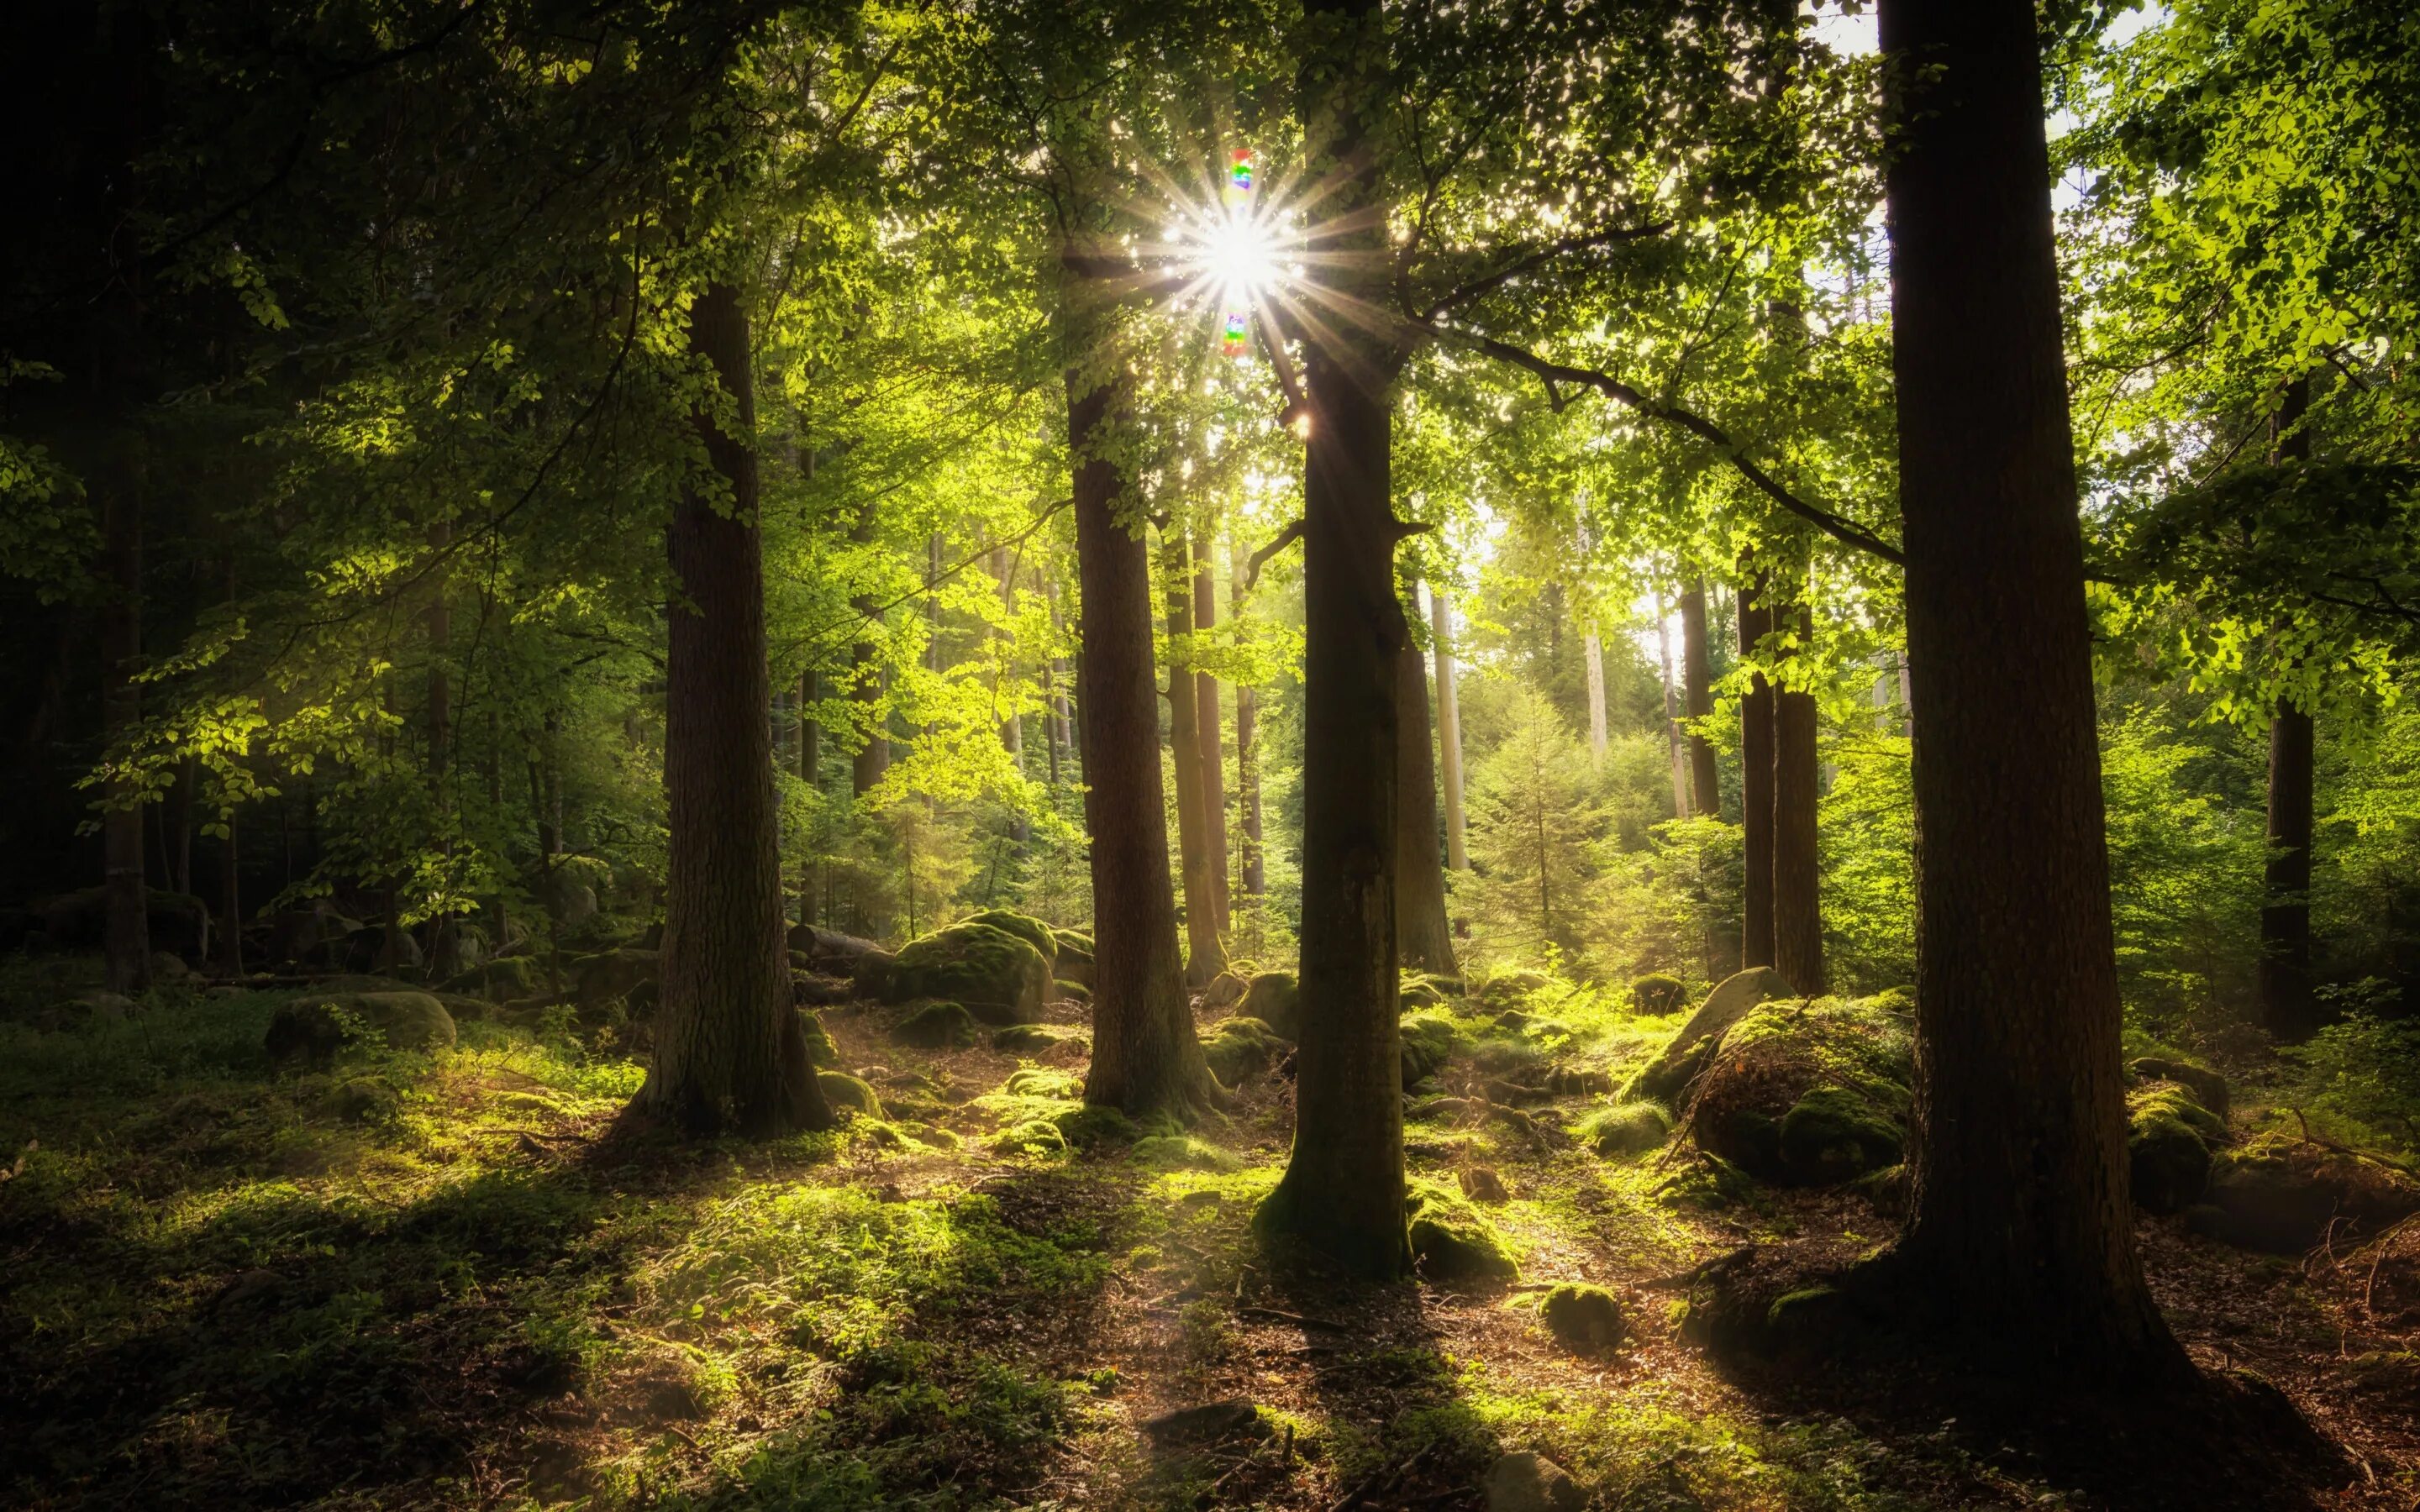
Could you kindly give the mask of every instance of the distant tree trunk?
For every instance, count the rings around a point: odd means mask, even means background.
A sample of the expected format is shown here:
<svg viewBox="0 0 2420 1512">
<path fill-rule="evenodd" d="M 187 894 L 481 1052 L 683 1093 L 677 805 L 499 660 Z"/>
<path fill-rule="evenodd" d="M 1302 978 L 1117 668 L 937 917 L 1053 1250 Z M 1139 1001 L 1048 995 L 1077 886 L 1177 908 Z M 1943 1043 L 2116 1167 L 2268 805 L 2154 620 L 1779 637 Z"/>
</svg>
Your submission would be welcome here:
<svg viewBox="0 0 2420 1512">
<path fill-rule="evenodd" d="M 1451 648 L 1451 612 L 1446 598 L 1433 587 L 1430 595 L 1434 651 L 1441 789 L 1446 821 L 1447 865 L 1453 871 L 1468 871 L 1464 805 L 1463 758 L 1455 663 Z"/>
<path fill-rule="evenodd" d="M 1169 673 L 1170 730 L 1179 820 L 1180 865 L 1185 892 L 1187 955 L 1184 980 L 1195 988 L 1205 984 L 1227 968 L 1219 931 L 1214 871 L 1208 851 L 1201 743 L 1198 728 L 1199 703 L 1187 658 L 1181 650 L 1192 633 L 1188 553 L 1181 532 L 1164 535 L 1161 560 L 1171 652 Z"/>
<path fill-rule="evenodd" d="M 2279 1042 L 2299 1043 L 2316 1032 L 2319 1023 L 2310 978 L 2312 941 L 2309 902 L 2315 822 L 2314 801 L 2315 724 L 2311 716 L 2283 698 L 2275 705 L 2271 725 L 2267 795 L 2267 843 L 2257 984 L 2263 1025 Z M 2300 424 L 2308 409 L 2309 381 L 2306 377 L 2288 383 L 2276 420 L 2275 458 L 2282 463 L 2307 463 L 2310 454 L 2309 432 Z"/>
<path fill-rule="evenodd" d="M 798 727 L 797 741 L 797 776 L 811 788 L 820 789 L 821 749 L 821 725 L 810 711 L 821 696 L 818 671 L 811 667 L 801 671 L 797 694 Z"/>
<path fill-rule="evenodd" d="M 1668 630 L 1669 616 L 1659 590 L 1657 597 L 1657 626 L 1660 681 L 1663 699 L 1665 725 L 1676 819 L 1686 819 L 1690 813 L 1690 774 L 1680 720 L 1680 702 L 1673 674 Z"/>
<path fill-rule="evenodd" d="M 1264 896 L 1263 822 L 1257 750 L 1257 690 L 1249 685 L 1238 685 L 1235 702 L 1236 755 L 1239 821 L 1243 834 L 1241 856 L 1244 895 L 1255 900 Z M 1230 532 L 1231 605 L 1239 615 L 1247 586 L 1246 556 L 1239 537 Z"/>
<path fill-rule="evenodd" d="M 1590 747 L 1592 759 L 1601 764 L 1605 758 L 1607 747 L 1607 720 L 1601 640 L 1596 631 L 1591 627 L 1584 634 L 1582 646 L 1590 721 Z"/>
<path fill-rule="evenodd" d="M 237 814 L 230 810 L 224 820 L 225 833 L 222 842 L 219 899 L 220 925 L 217 954 L 222 974 L 230 979 L 240 979 L 244 973 L 242 945 Z"/>
<path fill-rule="evenodd" d="M 1312 321 L 1304 363 L 1310 424 L 1305 477 L 1305 666 L 1300 987 L 1306 1011 L 1296 1055 L 1295 1131 L 1287 1170 L 1255 1217 L 1261 1231 L 1302 1242 L 1354 1275 L 1400 1278 L 1408 1269 L 1399 1052 L 1395 886 L 1399 659 L 1408 636 L 1395 591 L 1394 555 L 1403 532 L 1391 510 L 1390 384 L 1401 356 L 1370 340 Z M 1345 297 L 1379 300 L 1386 249 L 1384 217 L 1362 214 L 1378 204 L 1367 110 L 1382 93 L 1370 69 L 1385 44 L 1377 0 L 1310 0 L 1323 40 L 1299 65 L 1310 104 L 1309 168 L 1332 191 L 1323 208 L 1342 230 L 1322 238 L 1323 270 Z"/>
<path fill-rule="evenodd" d="M 1215 1085 L 1194 1033 L 1178 945 L 1158 748 L 1158 692 L 1154 666 L 1149 563 L 1127 478 L 1109 441 L 1110 423 L 1130 399 L 1123 371 L 1101 375 L 1089 361 L 1071 361 L 1065 377 L 1081 610 L 1078 698 L 1093 890 L 1094 940 L 1094 1042 L 1085 1091 L 1086 1101 L 1140 1116 L 1162 1111 L 1187 1116 L 1216 1098 Z M 1083 353 L 1095 304 L 1087 281 L 1068 257 L 1061 317 L 1070 354 Z"/>
<path fill-rule="evenodd" d="M 885 685 L 880 647 L 870 636 L 861 636 L 852 643 L 852 676 L 848 696 L 861 706 L 855 722 L 861 740 L 852 761 L 852 795 L 861 799 L 878 784 L 887 772 L 891 759 L 886 716 L 881 712 Z M 861 510 L 850 534 L 853 545 L 870 546 L 875 538 L 876 511 L 870 501 Z M 880 625 L 881 601 L 871 592 L 854 595 L 851 606 L 868 627 Z"/>
<path fill-rule="evenodd" d="M 1692 721 L 1707 718 L 1713 714 L 1712 673 L 1705 590 L 1701 580 L 1692 581 L 1679 597 L 1683 632 L 1683 681 L 1686 712 Z M 1702 734 L 1691 733 L 1687 739 L 1691 779 L 1693 813 L 1718 819 L 1721 811 L 1719 774 L 1714 748 Z"/>
<path fill-rule="evenodd" d="M 1016 612 L 1014 572 L 1010 552 L 1004 545 L 995 545 L 990 551 L 990 564 L 996 581 L 1004 618 Z M 1012 711 L 1001 718 L 1000 736 L 1012 765 L 1021 779 L 1025 771 L 1022 715 Z M 1031 838 L 1030 825 L 1020 810 L 1010 816 L 1010 835 L 1014 843 L 1021 849 Z M 995 635 L 1005 656 L 1007 632 L 1003 630 Z"/>
<path fill-rule="evenodd" d="M 115 758 L 124 752 L 142 718 L 140 690 L 134 678 L 142 654 L 142 530 L 137 479 L 140 464 L 130 455 L 116 463 L 116 477 L 104 497 L 104 546 L 111 581 L 102 614 L 104 744 Z M 104 970 L 108 991 L 137 995 L 149 987 L 151 976 L 147 917 L 144 809 L 133 782 L 115 776 L 105 787 L 102 824 L 105 894 Z"/>
<path fill-rule="evenodd" d="M 1399 957 L 1404 965 L 1450 977 L 1460 975 L 1447 913 L 1436 797 L 1437 784 L 1430 735 L 1426 660 L 1418 645 L 1408 640 L 1398 657 L 1398 812 L 1396 871 L 1396 924 Z"/>
<path fill-rule="evenodd" d="M 1908 645 L 1914 681 L 1917 1044 L 1909 1220 L 1873 1276 L 1899 1306 L 1978 1347 L 2080 1382 L 2190 1372 L 2143 1281 L 2129 1196 L 2124 1088 L 2091 664 L 2069 420 L 2036 15 L 2030 0 L 1881 0 L 1881 44 L 1899 66 L 1900 149 L 1887 167 Z"/>
<path fill-rule="evenodd" d="M 1229 871 L 1221 706 L 1218 679 L 1208 671 L 1194 672 L 1198 709 L 1196 725 L 1202 779 L 1205 848 L 1212 865 L 1213 894 L 1220 931 L 1230 928 L 1229 902 L 1232 895 Z M 1195 630 L 1205 637 L 1217 625 L 1216 580 L 1213 572 L 1209 532 L 1206 528 L 1191 540 L 1193 619 Z"/>
<path fill-rule="evenodd" d="M 450 609 L 444 575 L 442 570 L 433 577 L 430 601 L 425 622 L 430 648 L 430 661 L 427 675 L 426 714 L 431 779 L 440 781 L 448 769 L 453 741 L 453 720 L 450 687 Z M 428 541 L 434 552 L 450 548 L 452 538 L 450 522 L 441 521 L 429 529 Z"/>
<path fill-rule="evenodd" d="M 769 687 L 763 594 L 751 346 L 746 315 L 736 287 L 715 283 L 697 295 L 690 317 L 690 348 L 707 359 L 735 404 L 738 434 L 728 434 L 706 409 L 691 417 L 715 469 L 730 490 L 727 515 L 694 488 L 682 490 L 669 534 L 670 562 L 680 593 L 670 610 L 665 768 L 669 808 L 668 887 L 655 1051 L 635 1106 L 700 1134 L 734 1131 L 760 1138 L 833 1122 L 808 1056 L 803 1025 L 791 1001 L 768 722 Z"/>
<path fill-rule="evenodd" d="M 1798 992 L 1814 996 L 1828 991 L 1820 904 L 1818 711 L 1815 696 L 1809 691 L 1780 686 L 1774 694 L 1773 965 Z M 1802 648 L 1811 637 L 1811 616 L 1806 606 L 1776 596 L 1776 611 L 1796 634 Z M 1792 661 L 1806 654 L 1795 649 L 1784 655 Z"/>
<path fill-rule="evenodd" d="M 1748 691 L 1741 697 L 1741 731 L 1743 865 L 1743 965 L 1774 965 L 1775 944 L 1773 815 L 1776 710 L 1772 686 L 1761 672 L 1753 675 Z M 1772 627 L 1768 576 L 1758 570 L 1739 592 L 1736 613 L 1742 655 L 1752 656 Z"/>
</svg>

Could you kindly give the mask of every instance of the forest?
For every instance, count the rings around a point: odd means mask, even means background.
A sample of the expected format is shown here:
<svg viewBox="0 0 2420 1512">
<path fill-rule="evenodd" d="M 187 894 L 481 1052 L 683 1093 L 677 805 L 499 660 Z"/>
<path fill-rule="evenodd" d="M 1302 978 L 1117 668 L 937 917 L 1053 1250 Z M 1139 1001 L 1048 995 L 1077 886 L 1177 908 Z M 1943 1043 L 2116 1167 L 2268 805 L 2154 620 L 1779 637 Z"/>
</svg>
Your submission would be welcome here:
<svg viewBox="0 0 2420 1512">
<path fill-rule="evenodd" d="M 1616 1512 L 2420 1507 L 2420 9 L 2359 0 L 22 0 L 0 14 L 9 211 L 0 226 L 0 1504 L 14 1507 Z"/>
</svg>

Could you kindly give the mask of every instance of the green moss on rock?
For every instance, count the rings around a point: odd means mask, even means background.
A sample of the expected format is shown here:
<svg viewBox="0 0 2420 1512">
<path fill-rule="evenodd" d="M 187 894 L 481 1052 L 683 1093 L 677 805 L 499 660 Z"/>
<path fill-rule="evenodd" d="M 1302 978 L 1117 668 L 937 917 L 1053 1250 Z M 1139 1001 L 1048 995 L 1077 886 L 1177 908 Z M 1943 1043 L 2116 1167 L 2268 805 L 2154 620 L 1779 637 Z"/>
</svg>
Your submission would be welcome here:
<svg viewBox="0 0 2420 1512">
<path fill-rule="evenodd" d="M 327 1065 L 348 1042 L 376 1039 L 393 1050 L 426 1051 L 451 1047 L 456 1041 L 456 1024 L 442 1003 L 429 994 L 411 990 L 316 994 L 296 997 L 277 1011 L 267 1029 L 263 1046 L 272 1059 Z"/>
<path fill-rule="evenodd" d="M 1518 1279 L 1518 1268 L 1495 1227 L 1466 1198 L 1426 1181 L 1414 1183 L 1408 1192 L 1409 1242 L 1416 1265 L 1429 1280 L 1449 1284 Z"/>
<path fill-rule="evenodd" d="M 1686 985 L 1678 979 L 1668 974 L 1652 973 L 1637 978 L 1631 984 L 1633 1002 L 1638 1011 L 1658 1016 L 1679 1011 L 1686 1003 Z"/>
<path fill-rule="evenodd" d="M 963 1048 L 977 1043 L 980 1032 L 973 1017 L 964 1006 L 953 1001 L 934 1001 L 916 1008 L 892 1028 L 892 1038 L 899 1043 L 921 1048 Z"/>
<path fill-rule="evenodd" d="M 1053 1048 L 1071 1036 L 1047 1026 L 1030 1025 L 1002 1026 L 992 1034 L 991 1048 L 1004 1052 L 1023 1054 L 1046 1051 Z"/>
<path fill-rule="evenodd" d="M 1281 1057 L 1290 1046 L 1260 1020 L 1239 1015 L 1221 1021 L 1202 1045 L 1212 1072 L 1224 1086 L 1236 1087 L 1249 1075 L 1264 1071 Z"/>
<path fill-rule="evenodd" d="M 1086 1104 L 1057 1115 L 1053 1121 L 1067 1145 L 1081 1149 L 1090 1149 L 1107 1145 L 1131 1145 L 1142 1137 L 1145 1132 L 1129 1116 L 1115 1108 L 1094 1104 Z"/>
<path fill-rule="evenodd" d="M 1079 1078 L 1068 1072 L 1046 1068 L 1028 1066 L 1014 1072 L 1005 1082 L 1003 1090 L 1010 1095 L 1068 1101 L 1078 1101 L 1082 1095 L 1082 1084 Z"/>
<path fill-rule="evenodd" d="M 886 1001 L 902 1002 L 920 997 L 945 998 L 961 1004 L 979 1021 L 995 1026 L 1039 1021 L 1052 984 L 1050 962 L 1028 940 L 992 924 L 966 921 L 912 942 L 900 950 L 884 974 L 883 995 Z"/>
<path fill-rule="evenodd" d="M 1449 1015 L 1439 1011 L 1425 1011 L 1403 1018 L 1400 1027 L 1401 1087 L 1408 1088 L 1435 1074 L 1456 1054 L 1470 1044 L 1468 1034 Z"/>
<path fill-rule="evenodd" d="M 1547 1291 L 1541 1304 L 1541 1317 L 1557 1342 L 1575 1353 L 1597 1354 L 1619 1346 L 1626 1332 L 1625 1321 L 1619 1301 L 1604 1288 L 1577 1283 L 1560 1283 Z"/>
<path fill-rule="evenodd" d="M 1678 1107 L 1730 1031 L 1763 1002 L 1794 995 L 1787 980 L 1770 967 L 1753 967 L 1726 979 L 1671 1038 L 1655 1058 L 1634 1078 L 1622 1094 L 1629 1099 L 1649 1099 Z"/>
<path fill-rule="evenodd" d="M 1662 1147 L 1669 1137 L 1672 1117 L 1659 1104 L 1646 1102 L 1618 1103 L 1583 1117 L 1575 1130 L 1575 1135 L 1601 1158 L 1611 1159 L 1646 1152 Z"/>
<path fill-rule="evenodd" d="M 1912 1048 L 1904 1022 L 1857 1002 L 1824 998 L 1814 1003 L 1767 999 L 1738 1019 L 1707 1054 L 1689 1105 L 1689 1131 L 1700 1149 L 1769 1183 L 1801 1186 L 1838 1185 L 1902 1160 L 1911 1108 Z"/>
<path fill-rule="evenodd" d="M 1028 1119 L 1002 1130 L 987 1141 L 987 1148 L 997 1153 L 1040 1155 L 1062 1153 L 1068 1149 L 1068 1141 L 1056 1122 L 1045 1119 Z"/>
<path fill-rule="evenodd" d="M 830 1068 L 838 1064 L 837 1048 L 818 1015 L 803 1011 L 799 1011 L 799 1025 L 809 1064 L 818 1068 Z"/>
<path fill-rule="evenodd" d="M 992 909 L 974 914 L 960 923 L 987 925 L 1024 939 L 1047 962 L 1055 962 L 1059 949 L 1058 937 L 1050 926 L 1039 918 L 1009 909 Z"/>
<path fill-rule="evenodd" d="M 847 1109 L 865 1118 L 881 1119 L 885 1112 L 875 1090 L 867 1082 L 845 1072 L 830 1070 L 817 1072 L 817 1080 L 826 1100 L 834 1109 Z"/>
<path fill-rule="evenodd" d="M 1301 1022 L 1301 1004 L 1298 981 L 1294 972 L 1267 971 L 1252 976 L 1237 1010 L 1238 1016 L 1253 1018 L 1264 1024 L 1275 1033 L 1289 1041 L 1299 1040 Z"/>
</svg>

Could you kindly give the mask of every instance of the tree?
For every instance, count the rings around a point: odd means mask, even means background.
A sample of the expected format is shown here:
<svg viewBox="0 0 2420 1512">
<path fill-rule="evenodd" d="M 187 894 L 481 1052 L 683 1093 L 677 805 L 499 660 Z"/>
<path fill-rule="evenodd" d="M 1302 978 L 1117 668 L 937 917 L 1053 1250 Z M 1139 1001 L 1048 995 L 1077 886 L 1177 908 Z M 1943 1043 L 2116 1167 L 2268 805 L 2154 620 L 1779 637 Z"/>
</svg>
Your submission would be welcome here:
<svg viewBox="0 0 2420 1512">
<path fill-rule="evenodd" d="M 1428 715 L 1426 659 L 1417 644 L 1408 642 L 1401 654 L 1397 696 L 1400 714 L 1397 780 L 1399 786 L 1396 896 L 1398 945 L 1403 965 L 1449 976 L 1460 975 L 1448 918 L 1436 801 L 1437 780 Z"/>
<path fill-rule="evenodd" d="M 1819 777 L 1817 700 L 1804 684 L 1812 663 L 1812 619 L 1809 608 L 1793 594 L 1776 599 L 1776 615 L 1777 675 L 1772 688 L 1773 759 L 1771 842 L 1773 930 L 1773 965 L 1801 993 L 1819 995 L 1827 990 L 1821 910 L 1818 840 Z"/>
<path fill-rule="evenodd" d="M 1581 951 L 1580 924 L 1588 906 L 1590 836 L 1599 822 L 1588 762 L 1550 702 L 1527 683 L 1516 684 L 1504 741 L 1474 772 L 1470 796 L 1473 876 L 1457 887 L 1457 897 L 1466 896 L 1480 934 L 1499 948 L 1539 955 L 1550 950 L 1573 957 Z"/>
<path fill-rule="evenodd" d="M 1184 976 L 1187 985 L 1201 987 L 1226 969 L 1220 930 L 1219 895 L 1206 809 L 1209 791 L 1203 736 L 1199 725 L 1201 703 L 1191 667 L 1194 634 L 1190 561 L 1183 531 L 1164 532 L 1161 562 L 1168 630 L 1170 732 L 1179 821 L 1179 858 L 1185 891 L 1187 952 Z"/>
<path fill-rule="evenodd" d="M 1706 594 L 1702 579 L 1692 579 L 1680 594 L 1680 614 L 1683 629 L 1683 677 L 1685 711 L 1691 723 L 1688 744 L 1692 812 L 1702 817 L 1718 818 L 1721 812 L 1719 772 L 1714 747 L 1696 723 L 1713 716 L 1713 678 L 1708 636 Z"/>
<path fill-rule="evenodd" d="M 2174 1378 L 2188 1369 L 2143 1281 L 2129 1199 L 2118 1010 L 2083 588 L 2034 8 L 2021 0 L 1883 0 L 1882 46 L 1900 66 L 1891 104 L 1900 135 L 1888 183 L 1917 840 L 1917 1068 L 1909 1219 L 1902 1236 L 1876 1267 L 1900 1302 L 1916 1301 L 1979 1347 L 2081 1381 L 2120 1374 Z"/>
<path fill-rule="evenodd" d="M 1770 573 L 1759 570 L 1739 591 L 1736 614 L 1742 659 L 1749 663 L 1748 682 L 1740 698 L 1743 850 L 1743 966 L 1774 964 L 1776 937 L 1774 860 L 1776 703 L 1774 691 L 1758 659 L 1774 627 Z"/>
</svg>

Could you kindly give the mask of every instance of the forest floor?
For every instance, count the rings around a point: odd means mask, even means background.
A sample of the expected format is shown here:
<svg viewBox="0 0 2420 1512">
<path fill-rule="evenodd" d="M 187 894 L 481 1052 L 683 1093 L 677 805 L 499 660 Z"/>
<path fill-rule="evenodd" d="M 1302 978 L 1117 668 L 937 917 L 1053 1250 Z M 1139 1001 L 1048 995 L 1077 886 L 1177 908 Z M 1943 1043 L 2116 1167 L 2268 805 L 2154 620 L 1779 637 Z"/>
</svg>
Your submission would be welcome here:
<svg viewBox="0 0 2420 1512">
<path fill-rule="evenodd" d="M 1413 1173 L 1444 1184 L 1483 1166 L 1510 1191 L 1483 1210 L 1521 1264 L 1519 1283 L 1363 1288 L 1272 1265 L 1253 1244 L 1248 1218 L 1284 1162 L 1292 1088 L 1273 1073 L 1248 1081 L 1230 1118 L 1184 1136 L 1072 1151 L 1001 1153 L 1001 1134 L 1065 1110 L 1085 1053 L 1075 1032 L 1040 1055 L 903 1049 L 886 1034 L 899 1010 L 827 1009 L 841 1060 L 882 1097 L 885 1116 L 772 1145 L 683 1147 L 617 1134 L 614 1116 L 643 1072 L 590 1038 L 467 1022 L 452 1053 L 358 1057 L 330 1073 L 271 1075 L 258 1048 L 277 995 L 194 995 L 116 1023 L 39 1030 L 5 1005 L 38 993 L 29 978 L 0 982 L 0 1501 L 25 1508 L 354 1506 L 1476 1509 L 1498 1455 L 1534 1449 L 1567 1468 L 1603 1509 L 2017 1507 L 2142 1505 L 2129 1489 L 1970 1424 L 1916 1392 L 1834 1391 L 1822 1369 L 1783 1378 L 1728 1375 L 1677 1335 L 1683 1272 L 1749 1242 L 1843 1260 L 1889 1237 L 1890 1224 L 1847 1195 L 1757 1193 L 1738 1204 L 1695 1206 L 1686 1170 L 1657 1153 L 1606 1160 L 1555 1134 L 1589 1099 L 1551 1103 L 1528 1133 L 1497 1119 L 1408 1125 Z M 2296 1261 L 2229 1251 L 2151 1219 L 2142 1230 L 2157 1293 L 2198 1363 L 2266 1375 L 2349 1453 L 2349 1484 L 2308 1492 L 2308 1504 L 2351 1508 L 2420 1506 L 2420 1251 L 2397 1242 Z M 1629 1319 L 1628 1341 L 1600 1357 L 1565 1352 L 1540 1324 L 1541 1292 L 1566 1279 L 1611 1288 Z M 1677 1019 L 1604 1018 L 1556 1053 L 1618 1072 L 1660 1043 Z M 1171 1411 L 1240 1398 L 1257 1410 L 1222 1436 L 1144 1431 Z M 1440 1073 L 1449 1092 L 1479 1075 L 1461 1061 Z"/>
</svg>

